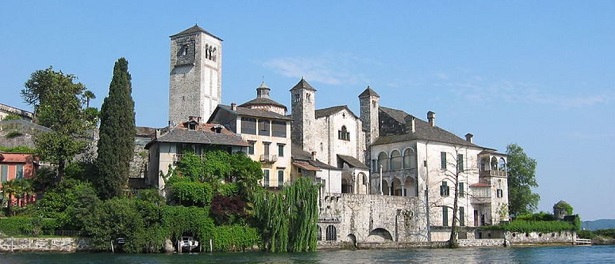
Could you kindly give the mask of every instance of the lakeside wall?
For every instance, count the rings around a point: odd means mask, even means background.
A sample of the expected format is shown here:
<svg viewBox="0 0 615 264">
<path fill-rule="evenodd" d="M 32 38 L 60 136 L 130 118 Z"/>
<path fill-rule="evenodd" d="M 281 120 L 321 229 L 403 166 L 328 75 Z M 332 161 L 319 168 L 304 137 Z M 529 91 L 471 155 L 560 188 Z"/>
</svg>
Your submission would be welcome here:
<svg viewBox="0 0 615 264">
<path fill-rule="evenodd" d="M 514 246 L 537 245 L 559 245 L 564 244 L 571 245 L 575 244 L 576 238 L 576 232 L 565 231 L 561 232 L 541 233 L 536 232 L 526 233 L 501 232 L 488 235 L 495 238 L 475 239 L 458 239 L 459 247 L 493 247 Z M 83 238 L 72 238 L 68 237 L 56 238 L 0 238 L 0 252 L 66 252 L 89 251 L 87 239 Z M 447 247 L 447 241 L 429 242 L 395 242 L 391 241 L 373 242 L 359 242 L 355 244 L 351 242 L 340 242 L 329 241 L 319 243 L 318 250 L 350 248 L 355 247 L 359 249 L 391 249 L 414 248 L 443 248 Z M 483 235 L 487 236 L 487 232 Z"/>
<path fill-rule="evenodd" d="M 60 237 L 62 238 L 17 238 L 8 237 L 4 238 L 0 238 L 0 252 L 67 252 L 86 251 L 89 249 L 88 244 L 86 239 L 82 238 Z"/>
</svg>

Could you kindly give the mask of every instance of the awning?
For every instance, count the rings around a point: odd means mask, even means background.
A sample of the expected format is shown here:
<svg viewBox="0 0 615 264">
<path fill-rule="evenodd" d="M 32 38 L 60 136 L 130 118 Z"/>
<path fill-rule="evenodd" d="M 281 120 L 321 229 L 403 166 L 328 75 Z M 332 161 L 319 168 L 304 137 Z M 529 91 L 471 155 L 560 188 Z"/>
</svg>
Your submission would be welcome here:
<svg viewBox="0 0 615 264">
<path fill-rule="evenodd" d="M 293 161 L 293 163 L 292 164 L 297 167 L 310 171 L 321 171 L 319 168 L 312 165 L 307 162 L 303 161 Z"/>
</svg>

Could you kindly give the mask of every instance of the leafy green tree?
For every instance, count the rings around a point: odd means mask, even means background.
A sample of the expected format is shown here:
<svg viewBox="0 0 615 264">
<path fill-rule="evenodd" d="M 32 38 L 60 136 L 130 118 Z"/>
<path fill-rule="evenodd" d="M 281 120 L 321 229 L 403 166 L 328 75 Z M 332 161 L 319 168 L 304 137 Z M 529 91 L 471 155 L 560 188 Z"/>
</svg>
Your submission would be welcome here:
<svg viewBox="0 0 615 264">
<path fill-rule="evenodd" d="M 93 128 L 93 123 L 90 116 L 86 115 L 83 101 L 85 86 L 80 83 L 74 83 L 78 79 L 73 75 L 55 71 L 51 68 L 35 71 L 27 82 L 21 92 L 22 97 L 26 103 L 35 106 L 35 120 L 38 124 L 50 128 L 52 132 L 42 133 L 35 136 L 34 141 L 38 155 L 41 159 L 57 166 L 57 182 L 62 181 L 66 164 L 72 160 L 74 156 L 84 151 L 88 140 L 87 131 Z"/>
<path fill-rule="evenodd" d="M 99 202 L 95 189 L 90 183 L 73 179 L 65 179 L 64 181 L 46 192 L 42 200 L 38 201 L 36 208 L 38 214 L 46 218 L 51 218 L 55 219 L 60 227 L 67 230 L 81 230 L 88 218 L 92 210 Z"/>
<path fill-rule="evenodd" d="M 100 125 L 98 147 L 98 155 L 96 164 L 98 168 L 98 174 L 95 183 L 102 199 L 109 199 L 120 195 L 128 180 L 130 169 L 130 163 L 133 159 L 134 151 L 135 121 L 134 102 L 131 95 L 132 90 L 131 83 L 131 77 L 128 71 L 128 61 L 124 58 L 120 58 L 115 64 L 113 72 L 113 77 L 110 85 L 108 97 L 105 98 L 101 108 L 100 117 Z"/>
<path fill-rule="evenodd" d="M 536 179 L 535 172 L 537 164 L 536 160 L 530 157 L 524 152 L 523 148 L 516 144 L 509 144 L 506 151 L 508 158 L 507 168 L 508 172 L 509 210 L 510 214 L 516 216 L 530 213 L 536 210 L 540 197 L 538 194 L 533 192 L 532 189 L 538 186 Z"/>
</svg>

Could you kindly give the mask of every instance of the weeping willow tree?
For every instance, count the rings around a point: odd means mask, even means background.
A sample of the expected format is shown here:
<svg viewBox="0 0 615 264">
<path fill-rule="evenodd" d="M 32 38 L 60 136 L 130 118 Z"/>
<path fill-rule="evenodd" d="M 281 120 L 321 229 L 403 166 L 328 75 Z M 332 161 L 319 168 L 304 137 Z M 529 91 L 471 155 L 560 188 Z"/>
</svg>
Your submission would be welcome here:
<svg viewBox="0 0 615 264">
<path fill-rule="evenodd" d="M 254 212 L 263 241 L 263 248 L 268 251 L 273 252 L 297 252 L 316 251 L 318 207 L 317 203 L 318 195 L 318 187 L 312 184 L 309 179 L 301 178 L 297 182 L 285 188 L 282 192 L 276 193 L 266 191 L 255 194 L 254 205 Z"/>
</svg>

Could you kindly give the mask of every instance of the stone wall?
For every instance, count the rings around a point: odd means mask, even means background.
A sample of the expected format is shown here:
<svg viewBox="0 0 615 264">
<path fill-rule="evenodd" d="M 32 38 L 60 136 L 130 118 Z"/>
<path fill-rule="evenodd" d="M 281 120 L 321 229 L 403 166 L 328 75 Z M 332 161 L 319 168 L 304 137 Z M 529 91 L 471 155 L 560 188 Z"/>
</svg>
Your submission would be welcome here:
<svg viewBox="0 0 615 264">
<path fill-rule="evenodd" d="M 539 232 L 523 233 L 511 232 L 507 232 L 504 237 L 513 245 L 522 245 L 545 244 L 573 244 L 575 240 L 576 236 L 576 232 L 568 231 L 564 231 L 560 232 L 540 233 Z"/>
<path fill-rule="evenodd" d="M 69 252 L 84 251 L 89 249 L 88 247 L 87 240 L 82 238 L 71 238 L 67 237 L 61 238 L 14 238 L 10 237 L 8 238 L 0 238 L 0 252 Z"/>
</svg>

